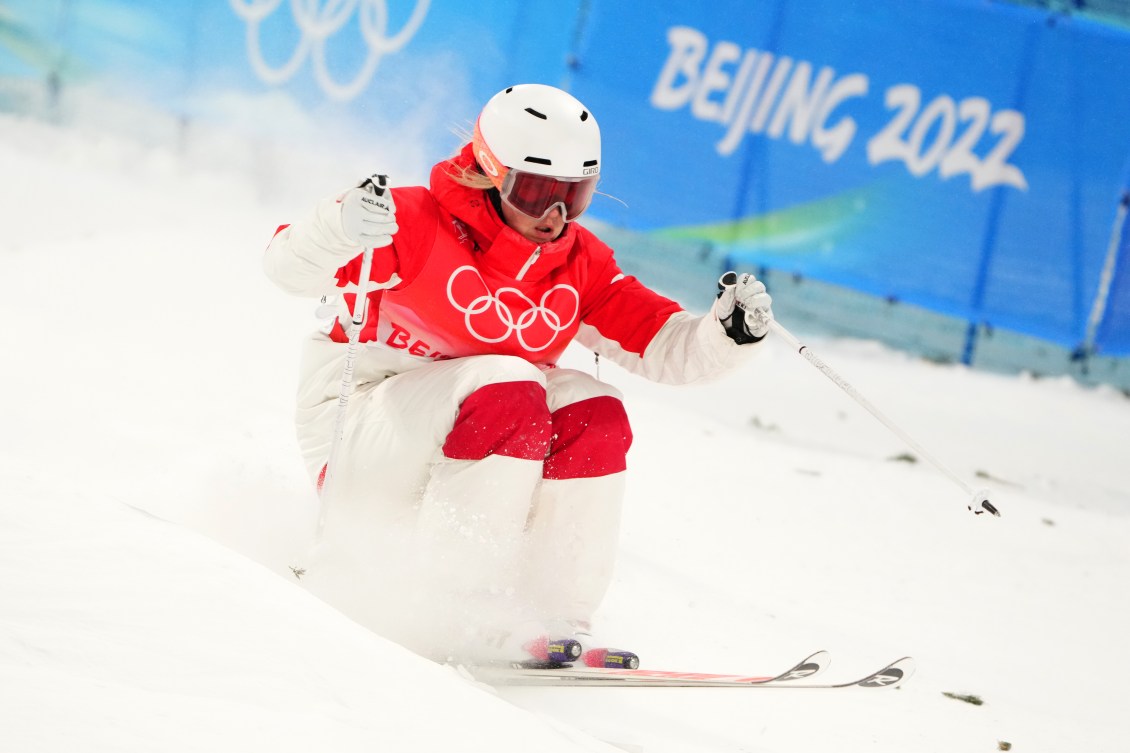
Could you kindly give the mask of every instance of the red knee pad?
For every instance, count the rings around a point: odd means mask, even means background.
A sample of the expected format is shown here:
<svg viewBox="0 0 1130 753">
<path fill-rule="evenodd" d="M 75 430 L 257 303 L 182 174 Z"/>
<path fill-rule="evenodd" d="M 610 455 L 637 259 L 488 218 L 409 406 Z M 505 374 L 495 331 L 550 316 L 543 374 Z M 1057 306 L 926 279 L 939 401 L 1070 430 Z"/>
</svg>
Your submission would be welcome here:
<svg viewBox="0 0 1130 753">
<path fill-rule="evenodd" d="M 474 391 L 463 401 L 453 427 L 443 446 L 444 457 L 461 460 L 477 460 L 494 455 L 542 461 L 548 452 L 552 427 L 544 386 L 530 380 L 488 384 Z"/>
<path fill-rule="evenodd" d="M 549 455 L 545 460 L 543 476 L 547 479 L 560 479 L 598 477 L 624 471 L 626 467 L 626 455 L 632 443 L 632 432 L 622 403 L 617 397 L 601 396 L 580 401 L 559 409 L 552 414 L 553 437 Z"/>
</svg>

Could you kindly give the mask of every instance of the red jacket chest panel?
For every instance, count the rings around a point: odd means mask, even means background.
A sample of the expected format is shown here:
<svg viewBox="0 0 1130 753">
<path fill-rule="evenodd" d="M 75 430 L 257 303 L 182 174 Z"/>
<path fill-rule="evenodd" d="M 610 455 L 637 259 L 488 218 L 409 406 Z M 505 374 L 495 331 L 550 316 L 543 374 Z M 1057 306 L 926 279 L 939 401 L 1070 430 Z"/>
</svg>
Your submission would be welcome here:
<svg viewBox="0 0 1130 753">
<path fill-rule="evenodd" d="M 433 358 L 447 358 L 489 354 L 513 355 L 535 363 L 555 363 L 576 333 L 580 324 L 581 294 L 577 280 L 566 263 L 541 279 L 526 283 L 494 272 L 470 240 L 445 231 L 441 221 L 439 231 L 432 236 L 430 247 L 411 249 L 427 256 L 413 278 L 397 289 L 386 291 L 381 299 L 377 339 L 387 347 L 406 350 L 412 355 Z M 537 260 L 548 265 L 551 260 Z"/>
</svg>

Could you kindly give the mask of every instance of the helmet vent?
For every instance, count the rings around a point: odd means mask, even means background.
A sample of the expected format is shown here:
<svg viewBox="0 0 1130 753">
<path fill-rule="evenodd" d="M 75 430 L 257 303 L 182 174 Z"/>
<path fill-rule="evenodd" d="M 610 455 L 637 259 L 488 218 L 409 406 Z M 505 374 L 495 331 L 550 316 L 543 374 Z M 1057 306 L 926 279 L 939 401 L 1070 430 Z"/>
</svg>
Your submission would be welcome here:
<svg viewBox="0 0 1130 753">
<path fill-rule="evenodd" d="M 527 156 L 524 160 L 526 162 L 550 166 L 552 165 L 552 161 L 549 159 L 531 156 Z"/>
<path fill-rule="evenodd" d="M 584 122 L 589 118 L 589 113 L 586 111 L 582 111 L 580 118 L 581 121 Z"/>
<path fill-rule="evenodd" d="M 598 160 L 588 160 L 584 161 L 582 166 L 584 167 L 588 167 L 595 166 L 598 164 Z"/>
<path fill-rule="evenodd" d="M 529 107 L 524 110 L 528 113 L 540 119 L 544 120 L 548 119 L 546 115 L 536 110 L 531 107 Z"/>
</svg>

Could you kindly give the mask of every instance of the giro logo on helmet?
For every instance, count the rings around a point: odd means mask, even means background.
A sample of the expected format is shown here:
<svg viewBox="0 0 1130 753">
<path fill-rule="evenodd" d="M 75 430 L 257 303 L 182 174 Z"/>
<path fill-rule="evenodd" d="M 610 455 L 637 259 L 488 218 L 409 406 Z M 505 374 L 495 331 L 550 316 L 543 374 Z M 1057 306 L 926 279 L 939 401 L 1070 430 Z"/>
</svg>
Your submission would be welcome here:
<svg viewBox="0 0 1130 753">
<path fill-rule="evenodd" d="M 579 292 L 568 284 L 559 284 L 545 291 L 536 302 L 516 288 L 504 287 L 492 292 L 475 267 L 465 265 L 456 269 L 448 280 L 447 289 L 448 300 L 455 309 L 463 313 L 466 329 L 471 336 L 484 343 L 501 343 L 513 337 L 522 349 L 535 353 L 546 349 L 556 341 L 558 334 L 570 328 L 579 315 Z"/>
</svg>

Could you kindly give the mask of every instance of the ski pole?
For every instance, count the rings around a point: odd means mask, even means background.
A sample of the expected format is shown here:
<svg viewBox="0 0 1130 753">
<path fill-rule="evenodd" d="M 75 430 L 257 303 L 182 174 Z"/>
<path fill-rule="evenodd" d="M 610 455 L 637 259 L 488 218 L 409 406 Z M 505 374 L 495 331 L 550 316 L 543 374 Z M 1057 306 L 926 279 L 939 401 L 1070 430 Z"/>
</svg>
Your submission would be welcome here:
<svg viewBox="0 0 1130 753">
<path fill-rule="evenodd" d="M 319 538 L 324 528 L 327 504 L 330 499 L 339 462 L 338 457 L 343 440 L 349 401 L 353 391 L 353 379 L 361 332 L 368 315 L 368 298 L 371 291 L 391 288 L 401 282 L 399 275 L 394 273 L 383 283 L 372 283 L 371 276 L 374 247 L 365 247 L 362 254 L 362 261 L 357 280 L 356 291 L 348 337 L 348 341 L 339 392 L 338 406 L 329 452 L 319 493 L 319 509 L 317 532 Z M 378 197 L 384 195 L 389 179 L 385 175 L 374 175 L 361 186 L 371 183 L 373 177 L 379 181 L 372 184 Z"/>
<path fill-rule="evenodd" d="M 952 471 L 944 465 L 881 412 L 849 383 L 822 360 L 782 325 L 762 310 L 758 310 L 753 313 L 763 323 L 767 323 L 770 328 L 795 348 L 797 352 L 832 381 L 904 442 L 909 447 L 924 458 L 963 490 L 971 499 L 968 507 L 976 516 L 987 512 L 999 517 L 1000 513 L 988 499 L 987 490 L 974 490 Z"/>
<path fill-rule="evenodd" d="M 348 337 L 348 342 L 339 393 L 337 413 L 323 483 L 319 497 L 318 534 L 324 528 L 326 504 L 333 486 L 334 472 L 337 467 L 337 459 L 343 439 L 348 405 L 353 389 L 353 377 L 360 336 L 367 313 L 369 282 L 372 264 L 373 248 L 366 248 L 363 253 L 361 266 Z"/>
<path fill-rule="evenodd" d="M 367 316 L 368 308 L 368 296 L 371 291 L 390 288 L 401 282 L 400 276 L 394 272 L 387 282 L 372 284 L 370 278 L 374 248 L 366 248 L 363 253 L 356 298 L 354 303 L 342 376 L 339 391 L 338 406 L 328 459 L 319 496 L 318 535 L 323 531 L 327 504 L 331 497 L 330 493 L 334 478 L 334 473 L 339 463 L 338 457 L 343 440 L 349 401 L 353 392 L 353 379 L 357 354 L 360 346 L 360 334 Z"/>
</svg>

